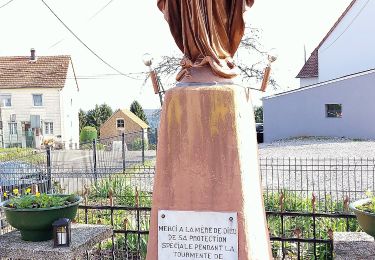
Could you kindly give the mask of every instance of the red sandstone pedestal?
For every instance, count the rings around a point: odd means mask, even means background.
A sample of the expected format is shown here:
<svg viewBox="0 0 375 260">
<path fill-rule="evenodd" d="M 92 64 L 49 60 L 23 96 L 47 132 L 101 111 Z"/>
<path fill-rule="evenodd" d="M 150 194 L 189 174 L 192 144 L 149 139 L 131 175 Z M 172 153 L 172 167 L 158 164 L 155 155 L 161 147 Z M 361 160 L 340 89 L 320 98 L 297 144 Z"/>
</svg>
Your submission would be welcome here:
<svg viewBox="0 0 375 260">
<path fill-rule="evenodd" d="M 262 260 L 271 259 L 268 232 L 263 204 L 261 183 L 258 166 L 257 144 L 252 103 L 248 91 L 238 85 L 226 85 L 222 86 L 196 86 L 176 87 L 168 91 L 166 95 L 161 118 L 159 136 L 150 230 L 148 246 L 147 260 L 158 260 L 158 210 L 165 210 L 209 212 L 237 212 L 238 222 L 238 260 L 258 259 Z"/>
</svg>

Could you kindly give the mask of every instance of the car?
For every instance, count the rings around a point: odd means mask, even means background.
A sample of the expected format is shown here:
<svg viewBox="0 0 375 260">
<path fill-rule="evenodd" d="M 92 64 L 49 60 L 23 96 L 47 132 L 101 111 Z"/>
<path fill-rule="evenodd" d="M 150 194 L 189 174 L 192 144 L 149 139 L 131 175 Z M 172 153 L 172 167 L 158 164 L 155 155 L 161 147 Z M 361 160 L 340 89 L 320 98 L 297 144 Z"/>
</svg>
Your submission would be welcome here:
<svg viewBox="0 0 375 260">
<path fill-rule="evenodd" d="M 259 143 L 263 143 L 263 123 L 256 123 L 256 127 L 257 141 Z"/>
</svg>

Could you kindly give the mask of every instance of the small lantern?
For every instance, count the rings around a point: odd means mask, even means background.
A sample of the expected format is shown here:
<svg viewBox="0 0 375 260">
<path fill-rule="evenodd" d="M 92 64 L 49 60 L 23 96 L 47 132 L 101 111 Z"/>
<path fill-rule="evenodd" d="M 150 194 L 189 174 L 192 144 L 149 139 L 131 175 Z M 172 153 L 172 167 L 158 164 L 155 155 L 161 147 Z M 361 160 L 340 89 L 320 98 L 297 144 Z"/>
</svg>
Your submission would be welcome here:
<svg viewBox="0 0 375 260">
<path fill-rule="evenodd" d="M 71 223 L 70 219 L 66 218 L 62 218 L 57 220 L 52 224 L 53 228 L 53 233 L 54 247 L 69 247 L 71 243 Z"/>
</svg>

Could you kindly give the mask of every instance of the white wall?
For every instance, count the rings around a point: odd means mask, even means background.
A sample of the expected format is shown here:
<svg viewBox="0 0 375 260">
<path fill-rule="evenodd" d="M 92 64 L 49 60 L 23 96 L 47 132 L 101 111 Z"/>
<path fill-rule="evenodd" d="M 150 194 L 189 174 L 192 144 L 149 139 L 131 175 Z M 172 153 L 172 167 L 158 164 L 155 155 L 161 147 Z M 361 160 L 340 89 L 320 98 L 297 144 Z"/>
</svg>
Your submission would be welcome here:
<svg viewBox="0 0 375 260">
<path fill-rule="evenodd" d="M 58 135 L 62 133 L 62 130 L 60 116 L 60 106 L 59 89 L 51 88 L 42 89 L 40 88 L 25 88 L 21 89 L 12 89 L 6 90 L 2 89 L 1 93 L 11 94 L 12 107 L 2 107 L 1 115 L 3 123 L 4 143 L 9 143 L 9 125 L 11 113 L 16 115 L 18 137 L 22 135 L 22 128 L 21 121 L 30 122 L 30 115 L 40 115 L 41 121 L 46 122 L 53 122 L 54 131 L 54 135 Z M 34 107 L 32 94 L 43 94 L 43 106 L 39 107 Z M 22 142 L 22 140 L 18 140 L 18 142 Z M 39 142 L 42 138 L 41 136 Z"/>
<path fill-rule="evenodd" d="M 319 81 L 321 82 L 359 72 L 375 68 L 375 24 L 374 20 L 375 14 L 375 0 L 357 0 L 357 1 L 333 32 L 319 49 Z"/>
<path fill-rule="evenodd" d="M 264 115 L 264 138 L 265 142 L 269 142 L 280 139 L 292 137 L 305 136 L 324 136 L 375 139 L 375 122 L 374 118 L 375 110 L 375 72 L 368 74 L 326 84 L 319 86 L 292 91 L 291 92 L 263 99 Z M 342 118 L 327 118 L 325 112 L 325 104 L 342 104 Z"/>
<path fill-rule="evenodd" d="M 60 98 L 62 115 L 61 119 L 62 131 L 62 140 L 65 145 L 65 149 L 74 149 L 78 148 L 79 144 L 79 119 L 78 115 L 79 111 L 79 94 L 73 71 L 72 66 L 70 61 L 65 87 L 61 90 L 61 94 Z"/>
<path fill-rule="evenodd" d="M 300 87 L 303 87 L 315 84 L 319 82 L 319 78 L 318 77 L 315 77 L 311 78 L 300 78 Z"/>
</svg>

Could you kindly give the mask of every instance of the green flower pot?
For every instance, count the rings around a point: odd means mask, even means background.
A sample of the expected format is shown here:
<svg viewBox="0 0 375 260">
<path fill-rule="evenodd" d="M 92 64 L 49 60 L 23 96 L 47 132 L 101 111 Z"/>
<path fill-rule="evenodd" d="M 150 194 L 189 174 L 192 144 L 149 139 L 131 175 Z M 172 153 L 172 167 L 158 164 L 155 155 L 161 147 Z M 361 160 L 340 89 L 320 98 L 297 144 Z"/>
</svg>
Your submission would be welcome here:
<svg viewBox="0 0 375 260">
<path fill-rule="evenodd" d="M 360 210 L 356 208 L 356 207 L 367 203 L 371 201 L 371 199 L 364 199 L 353 202 L 349 206 L 349 207 L 355 214 L 358 220 L 360 227 L 368 234 L 374 237 L 375 239 L 375 214 Z"/>
<path fill-rule="evenodd" d="M 52 239 L 53 236 L 52 231 L 52 223 L 56 220 L 60 218 L 65 218 L 74 219 L 76 215 L 78 207 L 82 199 L 80 196 L 76 196 L 76 202 L 75 202 L 66 206 L 53 207 L 49 208 L 17 209 L 7 207 L 9 201 L 4 201 L 1 206 L 5 213 L 6 218 L 9 224 L 20 231 L 22 239 L 28 241 L 44 241 Z M 52 195 L 55 196 L 63 196 L 61 195 Z"/>
</svg>

